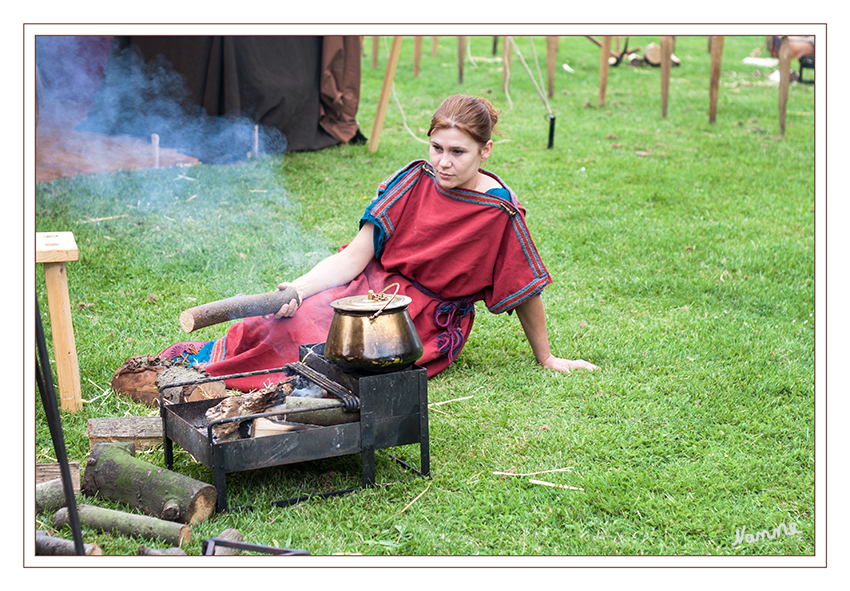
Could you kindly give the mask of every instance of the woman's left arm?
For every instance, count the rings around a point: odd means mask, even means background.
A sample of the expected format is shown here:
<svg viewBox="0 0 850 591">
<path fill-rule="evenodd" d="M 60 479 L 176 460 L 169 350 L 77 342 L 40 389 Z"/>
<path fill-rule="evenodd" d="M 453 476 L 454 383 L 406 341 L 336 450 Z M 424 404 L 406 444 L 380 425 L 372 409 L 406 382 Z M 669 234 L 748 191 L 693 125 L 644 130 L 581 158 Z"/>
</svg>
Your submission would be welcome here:
<svg viewBox="0 0 850 591">
<path fill-rule="evenodd" d="M 598 367 L 583 360 L 570 360 L 558 358 L 551 354 L 549 344 L 545 313 L 542 297 L 538 294 L 526 300 L 515 308 L 518 317 L 537 361 L 546 368 L 553 369 L 563 372 L 568 372 L 572 369 L 587 369 L 591 370 L 598 369 Z"/>
</svg>

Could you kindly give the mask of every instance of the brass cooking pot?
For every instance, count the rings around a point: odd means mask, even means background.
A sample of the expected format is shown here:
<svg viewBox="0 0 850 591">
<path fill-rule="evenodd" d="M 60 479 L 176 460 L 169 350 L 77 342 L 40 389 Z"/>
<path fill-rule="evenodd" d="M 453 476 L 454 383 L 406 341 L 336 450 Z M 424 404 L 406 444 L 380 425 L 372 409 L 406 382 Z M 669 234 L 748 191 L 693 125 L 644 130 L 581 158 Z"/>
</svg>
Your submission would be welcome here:
<svg viewBox="0 0 850 591">
<path fill-rule="evenodd" d="M 407 296 L 383 292 L 375 294 L 371 289 L 368 294 L 348 297 L 333 301 L 334 314 L 325 345 L 324 356 L 347 371 L 385 373 L 405 368 L 419 359 L 424 349 L 407 308 L 413 300 Z"/>
</svg>

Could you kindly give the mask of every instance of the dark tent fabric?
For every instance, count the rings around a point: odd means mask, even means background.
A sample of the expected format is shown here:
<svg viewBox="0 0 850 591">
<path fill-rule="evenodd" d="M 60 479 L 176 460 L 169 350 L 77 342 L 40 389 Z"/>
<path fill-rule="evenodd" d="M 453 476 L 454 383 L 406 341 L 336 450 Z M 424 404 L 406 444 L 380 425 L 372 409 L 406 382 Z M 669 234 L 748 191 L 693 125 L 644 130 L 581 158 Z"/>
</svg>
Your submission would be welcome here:
<svg viewBox="0 0 850 591">
<path fill-rule="evenodd" d="M 360 74 L 360 46 L 358 37 L 279 36 L 144 36 L 114 38 L 103 80 L 85 120 L 76 129 L 106 134 L 149 137 L 156 132 L 163 147 L 173 148 L 213 164 L 244 158 L 252 147 L 254 124 L 259 124 L 260 152 L 272 152 L 316 150 L 361 138 L 355 118 L 359 96 Z"/>
</svg>

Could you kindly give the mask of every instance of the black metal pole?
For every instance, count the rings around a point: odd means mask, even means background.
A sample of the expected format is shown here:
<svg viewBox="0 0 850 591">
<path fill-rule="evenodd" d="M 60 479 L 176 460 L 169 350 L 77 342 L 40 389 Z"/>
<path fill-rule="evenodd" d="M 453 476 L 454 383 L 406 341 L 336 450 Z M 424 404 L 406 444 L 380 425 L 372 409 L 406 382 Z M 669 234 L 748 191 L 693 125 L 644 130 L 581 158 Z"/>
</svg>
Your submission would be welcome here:
<svg viewBox="0 0 850 591">
<path fill-rule="evenodd" d="M 36 366 L 37 372 L 36 379 L 51 435 L 52 440 L 60 471 L 68 512 L 69 522 L 72 532 L 76 555 L 85 555 L 85 551 L 70 471 L 52 376 L 50 364 L 38 303 L 36 300 L 36 330 L 37 352 Z"/>
<path fill-rule="evenodd" d="M 550 149 L 553 147 L 554 141 L 555 119 L 555 115 L 551 114 L 549 116 L 549 133 L 548 144 L 547 148 Z"/>
</svg>

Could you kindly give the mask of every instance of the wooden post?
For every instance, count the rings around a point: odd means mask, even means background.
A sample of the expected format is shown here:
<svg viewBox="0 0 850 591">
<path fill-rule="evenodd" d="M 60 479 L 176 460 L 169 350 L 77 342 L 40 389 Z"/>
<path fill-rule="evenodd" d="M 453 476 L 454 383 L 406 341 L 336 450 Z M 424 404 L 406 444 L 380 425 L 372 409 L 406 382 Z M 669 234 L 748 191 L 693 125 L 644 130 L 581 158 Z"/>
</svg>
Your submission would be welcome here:
<svg viewBox="0 0 850 591">
<path fill-rule="evenodd" d="M 380 40 L 380 37 L 372 35 L 372 69 L 377 69 Z"/>
<path fill-rule="evenodd" d="M 420 66 L 423 37 L 421 36 L 414 36 L 414 77 L 418 77 L 419 73 Z"/>
<path fill-rule="evenodd" d="M 669 90 L 670 72 L 672 64 L 672 50 L 673 40 L 671 36 L 662 36 L 660 41 L 661 49 L 661 73 L 662 95 L 662 117 L 666 119 Z"/>
<path fill-rule="evenodd" d="M 159 138 L 158 134 L 154 133 L 151 137 L 153 149 L 154 168 L 159 170 L 160 164 L 160 145 Z"/>
<path fill-rule="evenodd" d="M 439 36 L 433 36 L 432 43 L 432 57 L 436 58 L 437 56 L 438 46 L 438 42 Z"/>
<path fill-rule="evenodd" d="M 503 56 L 502 60 L 503 64 L 503 75 L 502 86 L 503 90 L 507 95 L 510 71 L 511 53 L 511 41 L 510 37 L 506 36 L 503 39 Z"/>
<path fill-rule="evenodd" d="M 463 70 L 464 66 L 465 54 L 466 36 L 458 36 L 458 73 L 459 71 L 458 83 L 461 84 L 463 83 Z"/>
<path fill-rule="evenodd" d="M 723 36 L 710 36 L 710 96 L 709 119 L 710 125 L 716 122 L 716 114 L 721 64 L 724 38 Z"/>
<path fill-rule="evenodd" d="M 790 81 L 790 75 L 791 53 L 789 40 L 787 36 L 782 36 L 778 57 L 779 57 L 780 82 L 779 91 L 779 109 L 780 137 L 784 137 L 786 124 L 787 103 Z"/>
<path fill-rule="evenodd" d="M 556 57 L 558 45 L 558 36 L 546 36 L 547 58 L 547 71 L 548 93 L 548 97 L 551 98 L 554 96 L 554 82 L 556 62 Z"/>
<path fill-rule="evenodd" d="M 66 262 L 79 260 L 79 252 L 72 232 L 45 233 L 39 232 L 36 239 L 36 264 L 43 262 L 50 320 L 54 346 L 54 354 L 58 378 L 61 408 L 74 412 L 82 408 L 82 404 L 79 367 L 74 337 L 68 289 Z"/>
<path fill-rule="evenodd" d="M 602 39 L 600 65 L 600 77 L 599 100 L 599 107 L 605 106 L 608 74 L 611 43 L 611 36 L 603 36 Z"/>
<path fill-rule="evenodd" d="M 394 36 L 392 44 L 380 95 L 374 123 L 368 146 L 369 152 L 374 152 L 377 150 L 394 77 L 395 70 L 398 62 L 401 48 L 402 36 Z"/>
</svg>

